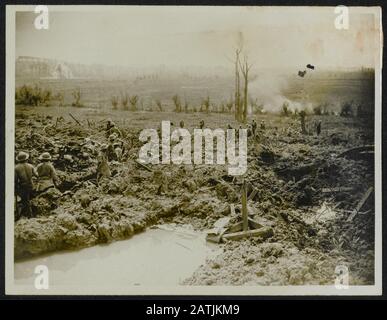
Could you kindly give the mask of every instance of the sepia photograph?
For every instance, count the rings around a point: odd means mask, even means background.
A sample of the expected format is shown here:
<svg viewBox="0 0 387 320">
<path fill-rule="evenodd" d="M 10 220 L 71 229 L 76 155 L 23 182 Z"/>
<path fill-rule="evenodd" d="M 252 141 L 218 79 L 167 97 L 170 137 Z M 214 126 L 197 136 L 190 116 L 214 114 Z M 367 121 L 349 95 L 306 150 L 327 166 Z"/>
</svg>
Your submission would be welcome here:
<svg viewBox="0 0 387 320">
<path fill-rule="evenodd" d="M 382 293 L 381 174 L 381 97 L 382 39 L 381 11 L 379 7 L 216 6 L 6 5 L 6 186 L 5 194 L 6 252 L 6 293 L 16 295 L 338 295 L 377 295 Z"/>
</svg>

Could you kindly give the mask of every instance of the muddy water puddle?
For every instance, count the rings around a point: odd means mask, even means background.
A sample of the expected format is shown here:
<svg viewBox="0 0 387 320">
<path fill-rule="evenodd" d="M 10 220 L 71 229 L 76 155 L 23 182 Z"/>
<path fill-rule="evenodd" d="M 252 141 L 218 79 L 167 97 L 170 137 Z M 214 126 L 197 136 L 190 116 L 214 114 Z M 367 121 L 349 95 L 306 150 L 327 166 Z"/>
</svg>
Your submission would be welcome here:
<svg viewBox="0 0 387 320">
<path fill-rule="evenodd" d="M 49 279 L 50 287 L 68 285 L 75 285 L 79 286 L 91 284 L 96 285 L 132 285 L 173 286 L 178 285 L 186 278 L 191 276 L 193 272 L 209 258 L 214 257 L 222 251 L 218 246 L 206 242 L 204 233 L 196 232 L 186 226 L 166 225 L 161 225 L 134 236 L 130 239 L 116 242 L 106 245 L 101 245 L 76 251 L 55 253 L 47 256 L 15 263 L 14 276 L 16 285 L 33 285 L 36 277 L 35 270 L 36 266 L 42 265 L 47 266 L 49 273 Z"/>
</svg>

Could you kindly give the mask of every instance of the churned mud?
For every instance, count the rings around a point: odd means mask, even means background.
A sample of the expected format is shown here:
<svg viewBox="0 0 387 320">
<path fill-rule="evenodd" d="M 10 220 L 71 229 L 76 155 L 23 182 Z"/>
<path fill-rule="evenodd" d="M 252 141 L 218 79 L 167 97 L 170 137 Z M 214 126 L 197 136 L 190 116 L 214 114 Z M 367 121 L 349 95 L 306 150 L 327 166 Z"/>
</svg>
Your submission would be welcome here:
<svg viewBox="0 0 387 320">
<path fill-rule="evenodd" d="M 372 284 L 374 280 L 374 208 L 372 195 L 352 220 L 348 221 L 349 216 L 368 189 L 374 185 L 373 156 L 363 152 L 345 152 L 355 147 L 374 144 L 370 125 L 357 120 L 335 116 L 321 116 L 323 127 L 321 136 L 301 134 L 298 118 L 260 115 L 266 122 L 266 130 L 259 130 L 257 139 L 248 138 L 248 170 L 245 177 L 248 182 L 248 207 L 250 216 L 260 223 L 273 229 L 273 235 L 267 239 L 251 238 L 217 244 L 224 251 L 201 265 L 184 283 L 192 285 L 275 285 L 334 284 L 336 266 L 343 265 L 349 267 L 350 284 Z M 231 216 L 233 222 L 239 220 L 242 177 L 230 177 L 225 166 L 187 165 L 155 165 L 141 166 L 136 161 L 141 144 L 137 138 L 142 128 L 157 128 L 162 120 L 170 120 L 176 124 L 181 119 L 179 114 L 166 112 L 149 120 L 146 112 L 117 112 L 110 115 L 123 133 L 124 147 L 123 161 L 110 163 L 112 178 L 96 183 L 96 157 L 100 143 L 106 143 L 104 128 L 107 113 L 84 108 L 25 108 L 17 107 L 15 152 L 23 150 L 30 153 L 30 162 L 36 165 L 39 153 L 50 151 L 61 182 L 58 188 L 35 197 L 32 202 L 35 218 L 22 218 L 15 222 L 15 256 L 17 260 L 63 250 L 82 248 L 129 238 L 153 225 L 166 223 L 189 224 L 197 231 L 210 230 L 218 219 Z M 226 128 L 227 123 L 239 128 L 231 114 L 207 114 L 206 125 L 210 128 Z M 186 114 L 182 116 L 189 130 L 198 127 L 201 114 Z M 69 112 L 80 121 L 80 126 L 70 117 Z M 229 209 L 231 204 L 235 205 L 235 212 Z M 318 118 L 310 116 L 310 123 Z"/>
</svg>

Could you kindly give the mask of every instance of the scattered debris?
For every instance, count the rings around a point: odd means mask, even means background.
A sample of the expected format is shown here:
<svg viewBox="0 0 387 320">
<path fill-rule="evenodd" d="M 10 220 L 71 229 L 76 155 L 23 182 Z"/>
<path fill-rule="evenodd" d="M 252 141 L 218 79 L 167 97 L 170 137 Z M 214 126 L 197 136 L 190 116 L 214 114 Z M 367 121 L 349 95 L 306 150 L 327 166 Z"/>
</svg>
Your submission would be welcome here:
<svg viewBox="0 0 387 320">
<path fill-rule="evenodd" d="M 121 126 L 119 119 L 116 123 L 122 133 L 125 147 L 120 161 L 108 161 L 110 176 L 97 182 L 98 155 L 102 145 L 107 143 L 105 121 L 94 120 L 83 126 L 73 121 L 58 120 L 58 113 L 51 120 L 41 116 L 52 110 L 45 108 L 39 113 L 38 109 L 17 112 L 15 151 L 28 151 L 32 165 L 37 165 L 39 153 L 49 151 L 60 181 L 58 188 L 33 199 L 32 206 L 36 217 L 28 219 L 23 217 L 15 222 L 15 258 L 19 259 L 60 250 L 80 248 L 127 238 L 151 226 L 172 223 L 179 225 L 191 225 L 195 230 L 208 231 L 207 239 L 223 249 L 223 253 L 198 269 L 192 277 L 186 280 L 186 284 L 225 284 L 224 278 L 231 284 L 331 284 L 335 264 L 344 259 L 351 269 L 352 283 L 372 284 L 373 245 L 374 210 L 367 202 L 364 187 L 373 185 L 373 172 L 369 162 L 354 160 L 348 147 L 371 146 L 373 137 L 360 127 L 351 127 L 332 116 L 325 117 L 324 129 L 319 137 L 301 133 L 298 119 L 264 116 L 264 127 L 257 130 L 258 139 L 248 141 L 248 170 L 243 178 L 227 176 L 226 167 L 199 165 L 144 165 L 137 161 L 139 148 L 143 145 L 138 139 L 139 130 L 145 126 L 141 113 L 129 114 L 137 120 Z M 208 123 L 218 127 L 231 121 L 229 117 L 216 115 Z M 193 116 L 184 120 L 184 127 L 190 129 L 199 121 Z M 366 214 L 354 214 L 348 222 L 348 213 L 352 213 L 357 202 L 356 212 L 369 212 Z M 246 188 L 242 205 L 241 187 Z M 81 119 L 77 112 L 73 111 L 76 120 Z M 373 151 L 368 148 L 354 153 Z M 173 119 L 176 124 L 182 119 Z"/>
</svg>

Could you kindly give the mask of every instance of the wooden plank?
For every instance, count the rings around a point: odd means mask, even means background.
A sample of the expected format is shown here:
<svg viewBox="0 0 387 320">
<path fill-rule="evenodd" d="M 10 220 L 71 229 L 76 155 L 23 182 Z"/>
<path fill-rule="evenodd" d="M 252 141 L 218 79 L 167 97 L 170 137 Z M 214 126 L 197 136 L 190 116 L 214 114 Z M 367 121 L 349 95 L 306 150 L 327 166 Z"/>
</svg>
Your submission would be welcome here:
<svg viewBox="0 0 387 320">
<path fill-rule="evenodd" d="M 355 188 L 351 187 L 334 187 L 330 188 L 322 188 L 321 192 L 324 193 L 329 193 L 344 192 L 348 192 L 353 190 Z"/>
<path fill-rule="evenodd" d="M 349 216 L 347 220 L 347 222 L 351 222 L 353 219 L 362 208 L 367 200 L 371 194 L 373 190 L 373 187 L 370 187 L 363 196 L 356 207 Z"/>
<path fill-rule="evenodd" d="M 153 170 L 149 167 L 144 164 L 143 164 L 137 160 L 135 160 L 135 162 L 148 171 L 153 172 Z"/>
<path fill-rule="evenodd" d="M 230 233 L 224 234 L 222 238 L 228 240 L 237 240 L 242 239 L 248 237 L 255 237 L 260 236 L 258 237 L 268 238 L 274 235 L 272 228 L 268 227 L 263 227 L 263 228 L 252 230 L 243 231 L 232 233 Z"/>
<path fill-rule="evenodd" d="M 337 157 L 345 157 L 345 156 L 349 155 L 366 151 L 373 151 L 374 149 L 374 145 L 364 145 L 366 146 L 355 147 L 347 150 L 339 154 Z"/>
<path fill-rule="evenodd" d="M 210 231 L 206 236 L 206 240 L 210 242 L 216 243 L 220 243 L 222 239 L 222 237 L 227 230 L 227 228 L 225 228 L 221 230 L 222 231 L 217 230 L 213 232 Z"/>
<path fill-rule="evenodd" d="M 229 233 L 233 233 L 237 232 L 242 231 L 243 227 L 243 223 L 242 222 L 238 222 L 238 223 L 232 225 L 228 228 L 227 232 Z"/>
<path fill-rule="evenodd" d="M 74 121 L 76 121 L 77 124 L 81 126 L 82 125 L 70 112 L 69 114 Z"/>
<path fill-rule="evenodd" d="M 254 220 L 250 218 L 248 218 L 248 221 L 250 229 L 259 229 L 263 227 L 261 224 Z"/>
</svg>

